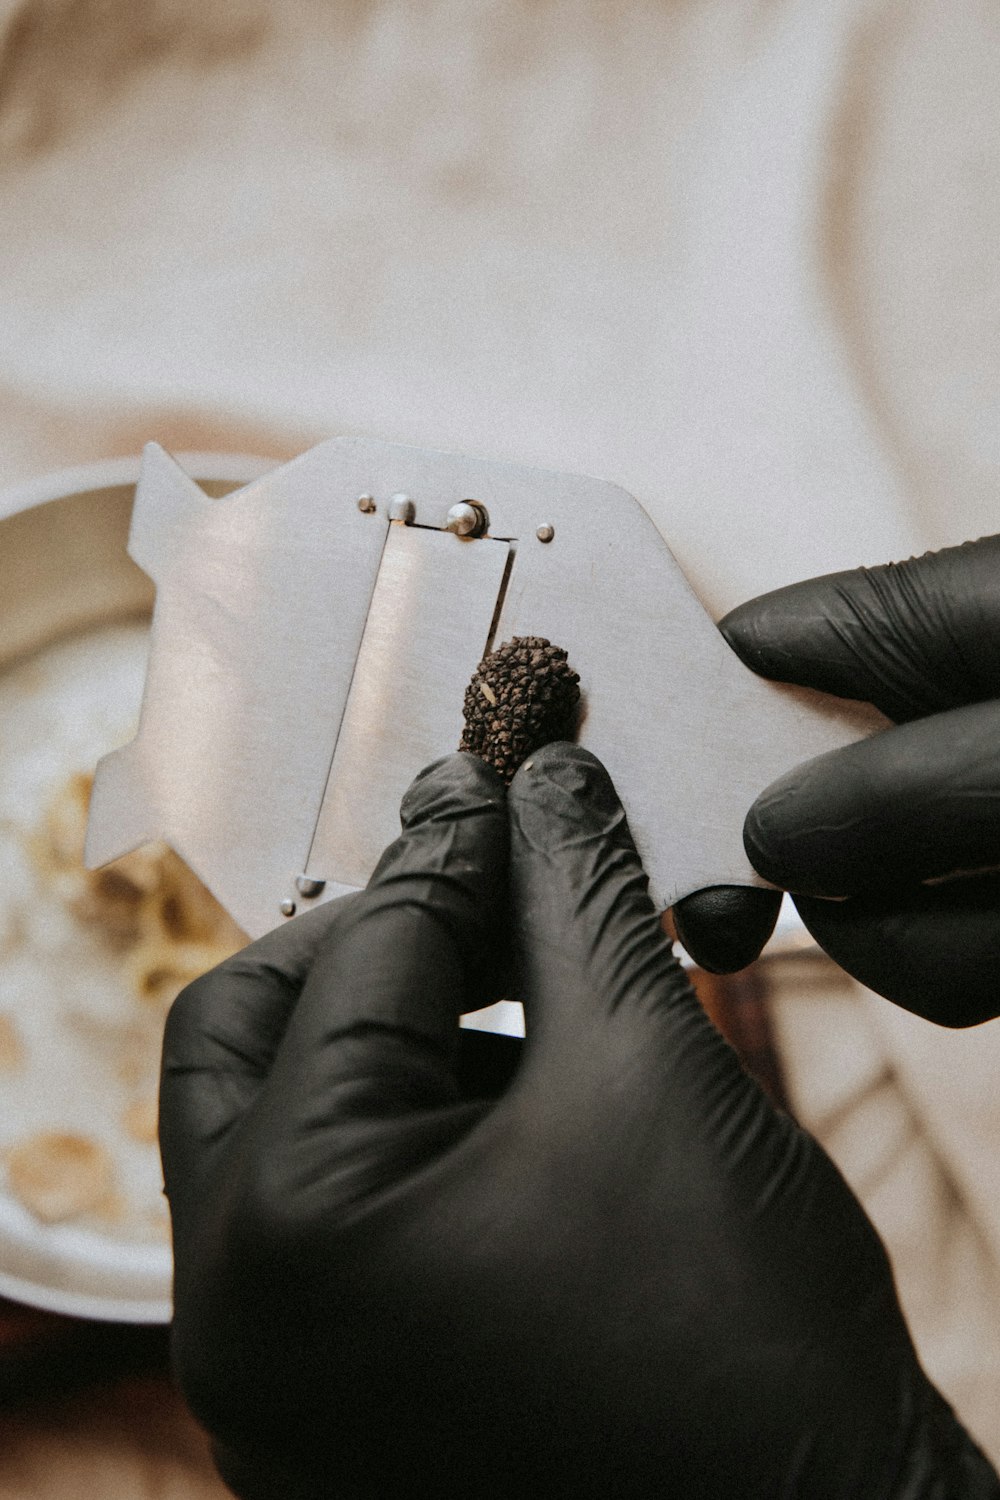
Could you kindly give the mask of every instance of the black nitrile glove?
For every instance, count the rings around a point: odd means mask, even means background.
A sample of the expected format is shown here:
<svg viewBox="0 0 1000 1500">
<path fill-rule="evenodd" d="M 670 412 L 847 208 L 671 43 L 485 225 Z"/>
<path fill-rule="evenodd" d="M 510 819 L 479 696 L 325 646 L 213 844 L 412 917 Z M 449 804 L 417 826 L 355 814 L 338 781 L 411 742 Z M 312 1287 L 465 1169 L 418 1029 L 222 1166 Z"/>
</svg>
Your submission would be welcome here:
<svg viewBox="0 0 1000 1500">
<path fill-rule="evenodd" d="M 556 744 L 536 753 L 505 792 L 497 775 L 469 755 L 450 756 L 418 777 L 403 803 L 403 834 L 386 852 L 367 890 L 277 930 L 187 988 L 166 1028 L 160 1131 L 176 1254 L 174 1351 L 182 1388 L 211 1433 L 221 1471 L 238 1494 L 256 1500 L 415 1496 L 755 1500 L 949 1500 L 1000 1497 L 996 1476 L 919 1369 L 896 1299 L 888 1261 L 873 1228 L 820 1146 L 770 1105 L 700 1008 L 661 930 L 620 804 L 603 767 L 581 748 Z M 495 995 L 505 969 L 508 901 L 528 1035 L 512 1078 L 498 1099 L 463 1098 L 455 1067 L 459 1014 Z"/>
<path fill-rule="evenodd" d="M 736 608 L 719 627 L 742 661 L 762 675 L 873 703 L 899 727 L 801 765 L 770 786 L 750 810 L 743 833 L 747 852 L 757 871 L 793 893 L 804 923 L 820 945 L 848 972 L 897 1004 L 944 1025 L 966 1026 L 1000 1015 L 1000 605 L 1000 537 L 992 537 L 895 565 L 829 575 L 776 591 Z M 692 895 L 674 909 L 678 933 L 694 958 L 710 969 L 728 969 L 731 950 L 747 963 L 760 951 L 754 935 L 768 892 L 721 888 Z"/>
</svg>

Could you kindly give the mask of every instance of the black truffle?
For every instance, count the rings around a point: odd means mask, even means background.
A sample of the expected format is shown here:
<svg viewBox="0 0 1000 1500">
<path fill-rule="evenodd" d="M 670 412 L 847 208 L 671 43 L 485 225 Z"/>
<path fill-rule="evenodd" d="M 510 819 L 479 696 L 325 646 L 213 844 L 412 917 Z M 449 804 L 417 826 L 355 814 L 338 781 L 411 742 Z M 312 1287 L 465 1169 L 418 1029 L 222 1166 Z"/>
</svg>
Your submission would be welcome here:
<svg viewBox="0 0 1000 1500">
<path fill-rule="evenodd" d="M 508 785 L 527 755 L 551 741 L 573 738 L 577 727 L 580 700 L 579 675 L 570 668 L 566 651 L 541 637 L 516 637 L 483 658 L 466 691 L 463 708 L 465 725 L 459 749 L 476 755 L 495 768 Z"/>
</svg>

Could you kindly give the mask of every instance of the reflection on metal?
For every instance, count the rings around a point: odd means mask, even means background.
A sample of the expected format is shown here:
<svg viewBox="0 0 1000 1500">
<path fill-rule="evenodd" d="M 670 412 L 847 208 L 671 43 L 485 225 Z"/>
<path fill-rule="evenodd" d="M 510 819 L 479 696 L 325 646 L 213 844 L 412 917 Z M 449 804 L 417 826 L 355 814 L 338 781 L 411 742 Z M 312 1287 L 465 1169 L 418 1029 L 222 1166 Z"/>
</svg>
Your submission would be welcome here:
<svg viewBox="0 0 1000 1500">
<path fill-rule="evenodd" d="M 313 899 L 322 893 L 326 882 L 321 879 L 314 879 L 304 875 L 299 875 L 295 881 L 296 890 L 306 899 Z"/>
<path fill-rule="evenodd" d="M 507 544 L 488 540 L 461 550 L 442 532 L 417 528 L 393 528 L 386 543 L 306 872 L 351 888 L 364 885 L 384 847 L 399 833 L 399 803 L 410 781 L 427 763 L 456 748 L 461 737 L 463 692 L 483 655 L 509 552 Z"/>
<path fill-rule="evenodd" d="M 272 927 L 279 903 L 304 895 L 323 901 L 364 883 L 398 824 L 399 797 L 413 773 L 457 744 L 464 687 L 487 644 L 520 635 L 544 635 L 566 649 L 586 695 L 580 740 L 604 760 L 619 788 L 657 900 L 666 904 L 707 884 L 760 884 L 742 849 L 744 813 L 762 788 L 797 761 L 856 739 L 884 722 L 858 706 L 764 682 L 741 665 L 705 613 L 652 522 L 631 495 L 602 481 L 358 439 L 330 440 L 222 500 L 209 500 L 161 448 L 150 445 L 136 495 L 129 550 L 158 586 L 142 720 L 136 739 L 99 766 L 88 839 L 88 862 L 100 864 L 150 838 L 167 838 L 252 936 Z M 445 533 L 467 512 L 495 538 L 457 540 Z M 391 506 L 409 497 L 419 524 L 390 525 Z M 557 546 L 516 545 L 546 532 Z M 297 883 L 323 882 L 315 898 Z"/>
</svg>

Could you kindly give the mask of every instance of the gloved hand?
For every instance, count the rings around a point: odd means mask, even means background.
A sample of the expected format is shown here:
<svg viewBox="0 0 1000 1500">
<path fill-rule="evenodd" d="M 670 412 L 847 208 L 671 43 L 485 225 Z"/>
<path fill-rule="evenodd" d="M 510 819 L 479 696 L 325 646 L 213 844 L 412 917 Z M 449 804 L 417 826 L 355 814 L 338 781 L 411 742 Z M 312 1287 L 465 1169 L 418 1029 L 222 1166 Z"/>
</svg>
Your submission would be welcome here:
<svg viewBox="0 0 1000 1500">
<path fill-rule="evenodd" d="M 799 766 L 770 786 L 748 812 L 743 839 L 753 866 L 774 884 L 792 891 L 805 925 L 828 954 L 864 984 L 911 1011 L 948 1026 L 972 1025 L 1000 1014 L 1000 613 L 1000 535 L 895 565 L 819 577 L 752 600 L 728 614 L 719 627 L 741 659 L 761 675 L 872 703 L 899 727 Z M 679 902 L 674 913 L 678 934 L 696 961 L 721 971 L 752 960 L 762 945 L 756 936 L 769 893 L 721 888 Z"/>
<path fill-rule="evenodd" d="M 700 1008 L 662 932 L 618 799 L 601 764 L 576 746 L 550 745 L 519 771 L 510 789 L 472 756 L 454 755 L 419 776 L 402 804 L 403 834 L 386 852 L 366 891 L 300 919 L 242 952 L 182 992 L 169 1018 L 162 1071 L 161 1140 L 176 1252 L 174 1352 L 182 1387 L 216 1443 L 220 1470 L 241 1497 L 294 1500 L 340 1497 L 710 1497 L 714 1500 L 1000 1497 L 1000 1483 L 917 1365 L 880 1240 L 816 1141 L 772 1108 Z M 515 1074 L 498 1099 L 464 1098 L 454 1067 L 458 1015 L 496 994 L 506 967 L 506 915 L 528 1034 Z"/>
</svg>

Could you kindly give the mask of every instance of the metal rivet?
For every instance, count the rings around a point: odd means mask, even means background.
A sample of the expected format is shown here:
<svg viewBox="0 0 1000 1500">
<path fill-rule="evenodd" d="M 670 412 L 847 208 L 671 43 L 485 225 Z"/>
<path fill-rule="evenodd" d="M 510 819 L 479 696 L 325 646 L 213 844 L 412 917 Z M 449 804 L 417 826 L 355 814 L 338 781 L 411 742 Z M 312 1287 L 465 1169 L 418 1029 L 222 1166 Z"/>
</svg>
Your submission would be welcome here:
<svg viewBox="0 0 1000 1500">
<path fill-rule="evenodd" d="M 288 917 L 294 916 L 296 912 L 296 904 L 294 900 L 287 898 L 280 903 L 279 910 L 283 916 Z"/>
<path fill-rule="evenodd" d="M 461 537 L 470 537 L 481 536 L 489 527 L 489 517 L 485 507 L 475 500 L 465 500 L 449 508 L 446 520 L 446 529 Z"/>
<path fill-rule="evenodd" d="M 541 524 L 536 531 L 536 536 L 539 541 L 543 543 L 549 543 L 553 538 L 555 533 L 554 528 L 551 524 Z"/>
<path fill-rule="evenodd" d="M 299 875 L 295 881 L 296 888 L 301 895 L 306 898 L 312 898 L 318 896 L 323 890 L 325 886 L 325 880 L 312 878 L 305 875 Z"/>
<path fill-rule="evenodd" d="M 411 524 L 415 517 L 415 504 L 405 493 L 397 493 L 391 497 L 389 508 L 389 517 L 390 521 L 406 524 Z"/>
<path fill-rule="evenodd" d="M 376 508 L 376 503 L 374 497 L 369 494 L 362 494 L 357 501 L 357 507 L 362 513 L 369 514 L 375 512 Z"/>
</svg>

